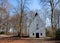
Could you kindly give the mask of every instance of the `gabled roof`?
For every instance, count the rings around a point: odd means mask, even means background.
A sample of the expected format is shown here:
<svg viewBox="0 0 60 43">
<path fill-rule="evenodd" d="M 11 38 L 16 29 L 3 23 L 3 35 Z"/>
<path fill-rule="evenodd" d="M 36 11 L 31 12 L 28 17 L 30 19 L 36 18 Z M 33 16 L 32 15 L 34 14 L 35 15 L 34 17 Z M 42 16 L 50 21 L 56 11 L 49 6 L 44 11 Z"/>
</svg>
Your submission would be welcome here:
<svg viewBox="0 0 60 43">
<path fill-rule="evenodd" d="M 34 19 L 30 25 L 37 20 L 35 19 L 38 18 L 40 19 L 38 20 L 42 23 L 41 24 L 45 25 L 45 24 L 41 18 L 40 17 L 38 13 L 36 13 Z M 29 25 L 29 27 L 30 27 L 30 26 Z"/>
</svg>

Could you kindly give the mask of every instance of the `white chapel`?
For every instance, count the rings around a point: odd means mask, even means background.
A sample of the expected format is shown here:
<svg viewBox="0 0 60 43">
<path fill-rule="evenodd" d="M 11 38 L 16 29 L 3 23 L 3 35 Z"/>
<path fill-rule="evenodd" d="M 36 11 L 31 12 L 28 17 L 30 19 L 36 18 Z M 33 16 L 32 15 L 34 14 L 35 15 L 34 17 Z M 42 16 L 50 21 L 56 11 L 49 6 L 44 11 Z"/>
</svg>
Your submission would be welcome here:
<svg viewBox="0 0 60 43">
<path fill-rule="evenodd" d="M 28 30 L 29 37 L 38 38 L 42 37 L 46 37 L 45 28 L 45 24 L 38 14 L 37 12 L 35 15 L 35 17 L 30 26 L 29 27 L 29 32 Z"/>
</svg>

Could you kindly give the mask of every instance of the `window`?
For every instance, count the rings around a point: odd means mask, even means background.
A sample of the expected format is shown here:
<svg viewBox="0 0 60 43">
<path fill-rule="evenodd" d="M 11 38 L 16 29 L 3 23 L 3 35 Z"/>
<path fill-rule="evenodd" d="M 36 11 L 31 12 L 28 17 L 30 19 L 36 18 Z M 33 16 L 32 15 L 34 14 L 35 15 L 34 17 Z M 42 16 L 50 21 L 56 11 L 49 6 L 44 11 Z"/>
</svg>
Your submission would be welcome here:
<svg viewBox="0 0 60 43">
<path fill-rule="evenodd" d="M 39 34 L 42 36 L 42 33 Z"/>
<path fill-rule="evenodd" d="M 39 29 L 38 25 L 37 23 L 36 27 L 37 31 Z"/>
<path fill-rule="evenodd" d="M 33 34 L 34 36 L 34 33 Z"/>
<path fill-rule="evenodd" d="M 37 26 L 38 28 L 38 23 Z"/>
<path fill-rule="evenodd" d="M 40 28 L 37 27 L 36 29 L 38 30 Z"/>
</svg>

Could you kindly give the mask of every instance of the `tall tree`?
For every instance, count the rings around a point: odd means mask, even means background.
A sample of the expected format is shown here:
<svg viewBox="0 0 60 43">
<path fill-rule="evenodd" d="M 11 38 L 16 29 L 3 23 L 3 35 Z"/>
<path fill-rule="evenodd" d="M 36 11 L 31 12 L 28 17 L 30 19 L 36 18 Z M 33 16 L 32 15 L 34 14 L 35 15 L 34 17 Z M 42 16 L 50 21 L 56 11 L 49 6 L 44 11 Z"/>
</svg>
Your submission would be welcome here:
<svg viewBox="0 0 60 43">
<path fill-rule="evenodd" d="M 11 8 L 12 7 L 10 3 L 8 3 L 8 0 L 0 0 L 0 9 L 2 17 L 2 27 L 1 25 L 2 29 L 4 27 L 6 30 L 6 35 L 8 33 L 9 27 L 9 14 L 10 12 L 9 11 Z"/>
<path fill-rule="evenodd" d="M 20 22 L 19 23 L 20 27 L 18 32 L 18 36 L 22 37 L 21 36 L 25 33 L 23 32 L 26 31 L 26 12 L 25 14 L 27 8 L 28 9 L 27 5 L 28 1 L 29 0 L 17 0 L 18 4 L 18 6 L 20 10 L 19 13 L 20 11 L 20 16 L 19 20 Z"/>
<path fill-rule="evenodd" d="M 51 12 L 51 24 L 52 30 L 53 32 L 51 33 L 53 33 L 52 36 L 55 36 L 55 32 L 56 28 L 55 30 L 56 26 L 56 21 L 54 11 L 57 5 L 60 1 L 60 0 L 44 0 L 40 0 L 40 3 L 42 1 L 43 3 L 49 3 L 50 4 Z M 46 4 L 43 5 L 45 6 Z"/>
<path fill-rule="evenodd" d="M 55 37 L 56 29 L 56 21 L 54 11 L 56 6 L 59 2 L 59 0 L 56 2 L 53 1 L 55 0 L 50 0 L 51 12 L 51 24 L 53 32 L 53 36 Z"/>
</svg>

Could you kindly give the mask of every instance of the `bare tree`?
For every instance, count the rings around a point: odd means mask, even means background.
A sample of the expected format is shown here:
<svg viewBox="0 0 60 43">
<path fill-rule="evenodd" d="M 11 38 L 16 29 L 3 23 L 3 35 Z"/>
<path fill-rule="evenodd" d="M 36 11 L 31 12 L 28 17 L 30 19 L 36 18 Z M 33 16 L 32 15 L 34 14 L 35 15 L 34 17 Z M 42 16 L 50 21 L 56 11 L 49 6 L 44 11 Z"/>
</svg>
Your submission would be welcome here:
<svg viewBox="0 0 60 43">
<path fill-rule="evenodd" d="M 8 15 L 8 11 L 7 13 L 6 9 L 2 8 L 0 8 L 0 11 L 1 15 L 0 13 L 1 17 L 1 27 L 3 28 L 5 23 L 8 23 L 6 22 L 8 18 L 5 17 Z"/>
<path fill-rule="evenodd" d="M 18 17 L 19 25 L 18 32 L 18 36 L 22 36 L 24 33 L 24 29 L 26 32 L 26 12 L 25 14 L 27 8 L 28 10 L 28 7 L 26 6 L 28 2 L 27 0 L 16 0 L 18 3 L 18 8 L 16 9 L 17 8 L 13 8 L 15 9 L 15 13 L 19 15 L 20 17 L 19 19 Z"/>
<path fill-rule="evenodd" d="M 57 5 L 60 1 L 60 0 L 57 0 L 57 2 L 53 2 L 56 0 L 39 0 L 42 1 L 44 3 L 45 2 L 50 4 L 51 10 L 51 26 L 53 33 L 52 31 L 53 35 L 51 36 L 55 36 L 56 26 L 56 21 L 54 11 Z M 45 3 L 44 6 L 46 5 Z"/>
<path fill-rule="evenodd" d="M 59 0 L 58 1 L 58 2 L 54 3 L 54 0 L 50 0 L 51 12 L 51 24 L 53 32 L 53 36 L 55 37 L 56 29 L 56 21 L 54 11 L 57 4 L 59 3 Z"/>
<path fill-rule="evenodd" d="M 10 3 L 8 3 L 8 0 L 0 0 L 0 8 L 2 20 L 2 24 L 1 22 L 2 26 L 0 27 L 5 28 L 6 32 L 5 32 L 7 35 L 9 28 L 9 14 L 10 12 L 9 11 L 12 7 Z"/>
</svg>

